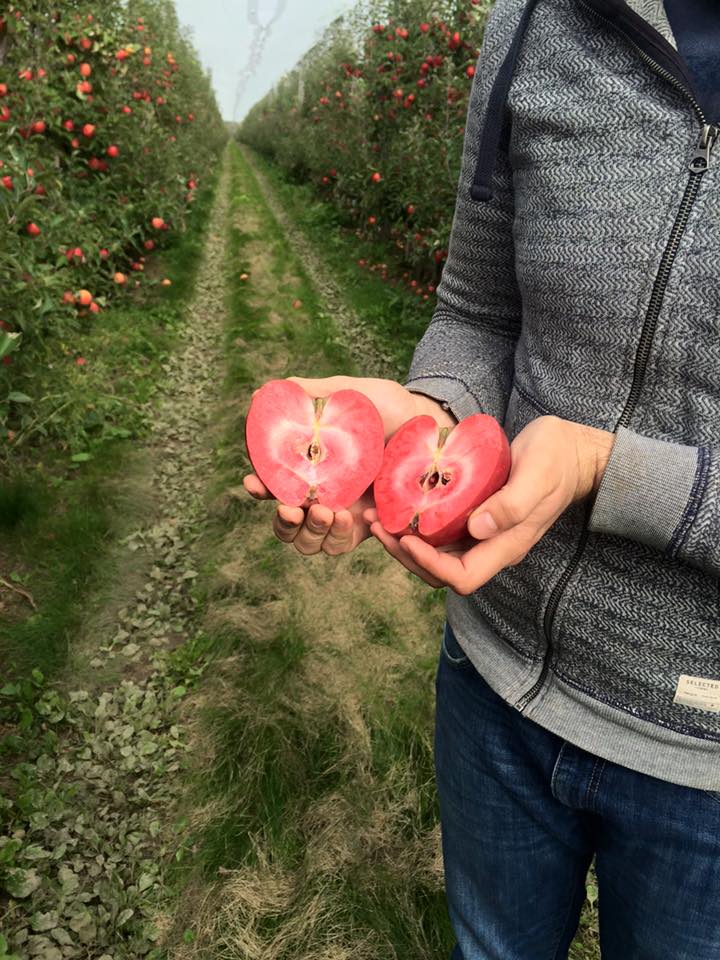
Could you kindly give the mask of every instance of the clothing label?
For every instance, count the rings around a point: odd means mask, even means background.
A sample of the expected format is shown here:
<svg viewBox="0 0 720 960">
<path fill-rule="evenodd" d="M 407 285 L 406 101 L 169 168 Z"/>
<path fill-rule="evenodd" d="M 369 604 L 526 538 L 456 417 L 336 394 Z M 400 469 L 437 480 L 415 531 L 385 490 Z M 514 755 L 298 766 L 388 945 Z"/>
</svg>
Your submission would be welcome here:
<svg viewBox="0 0 720 960">
<path fill-rule="evenodd" d="M 707 711 L 720 712 L 720 680 L 707 679 L 685 675 L 681 675 L 678 684 L 673 702 Z"/>
</svg>

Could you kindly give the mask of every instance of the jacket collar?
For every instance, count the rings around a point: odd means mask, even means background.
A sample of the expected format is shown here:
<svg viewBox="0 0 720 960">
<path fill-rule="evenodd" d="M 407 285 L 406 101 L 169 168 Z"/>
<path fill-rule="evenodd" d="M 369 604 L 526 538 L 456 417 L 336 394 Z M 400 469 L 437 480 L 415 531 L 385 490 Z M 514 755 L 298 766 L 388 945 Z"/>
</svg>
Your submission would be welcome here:
<svg viewBox="0 0 720 960">
<path fill-rule="evenodd" d="M 663 0 L 625 0 L 628 6 L 640 16 L 675 48 L 677 47 L 673 32 L 666 13 Z"/>
<path fill-rule="evenodd" d="M 693 80 L 682 57 L 677 50 L 675 40 L 664 7 L 662 0 L 576 0 L 582 5 L 592 8 L 623 33 L 638 47 L 660 66 L 674 77 L 688 90 L 694 93 Z"/>
</svg>

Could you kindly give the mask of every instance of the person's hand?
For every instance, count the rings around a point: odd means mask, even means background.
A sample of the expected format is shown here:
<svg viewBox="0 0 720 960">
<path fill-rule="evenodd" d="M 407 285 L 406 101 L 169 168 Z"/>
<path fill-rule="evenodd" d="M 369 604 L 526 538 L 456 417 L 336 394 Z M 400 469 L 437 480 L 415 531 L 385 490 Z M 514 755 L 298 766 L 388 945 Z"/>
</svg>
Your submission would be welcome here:
<svg viewBox="0 0 720 960">
<path fill-rule="evenodd" d="M 413 534 L 397 538 L 386 531 L 377 520 L 377 512 L 373 509 L 366 510 L 365 519 L 371 526 L 371 533 L 379 539 L 387 551 L 412 572 L 435 588 L 449 587 L 461 595 L 468 595 L 481 587 L 500 571 L 521 561 L 570 504 L 596 493 L 614 443 L 614 434 L 552 416 L 543 416 L 533 421 L 520 432 L 511 445 L 511 470 L 506 484 L 471 514 L 468 521 L 468 531 L 473 539 L 437 549 Z"/>
<path fill-rule="evenodd" d="M 273 531 L 280 540 L 292 544 L 301 554 L 310 555 L 322 552 L 333 556 L 349 552 L 370 536 L 370 526 L 364 516 L 366 510 L 375 507 L 370 487 L 350 509 L 334 512 L 319 504 L 312 504 L 307 508 L 279 504 L 273 522 Z M 354 389 L 368 397 L 378 409 L 385 428 L 385 442 L 391 437 L 404 422 L 420 414 L 433 415 L 440 426 L 454 426 L 456 419 L 432 399 L 409 391 L 399 383 L 387 379 L 335 376 L 321 379 L 288 378 L 301 386 L 310 397 L 323 397 L 343 389 Z M 248 493 L 256 499 L 274 499 L 255 473 L 243 478 L 243 484 Z"/>
</svg>

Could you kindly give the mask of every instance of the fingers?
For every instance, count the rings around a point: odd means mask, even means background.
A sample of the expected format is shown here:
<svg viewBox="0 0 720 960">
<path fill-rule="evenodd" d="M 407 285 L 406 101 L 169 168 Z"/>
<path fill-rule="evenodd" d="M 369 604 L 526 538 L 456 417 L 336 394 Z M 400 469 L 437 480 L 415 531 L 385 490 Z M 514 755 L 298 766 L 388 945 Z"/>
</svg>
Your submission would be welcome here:
<svg viewBox="0 0 720 960">
<path fill-rule="evenodd" d="M 512 529 L 485 542 L 479 543 L 465 553 L 441 552 L 418 538 L 414 537 L 403 538 L 403 545 L 414 562 L 431 576 L 441 581 L 459 594 L 465 596 L 480 588 L 505 567 L 514 565 L 524 557 L 532 544 L 527 531 Z"/>
<path fill-rule="evenodd" d="M 354 520 L 350 511 L 344 510 L 334 514 L 329 508 L 313 503 L 305 515 L 303 509 L 279 505 L 273 525 L 274 534 L 284 542 L 293 544 L 300 553 L 307 556 L 314 555 L 322 551 L 330 555 L 339 555 L 352 549 L 354 544 Z"/>
<path fill-rule="evenodd" d="M 334 517 L 333 511 L 326 507 L 314 503 L 308 510 L 303 523 L 293 541 L 295 547 L 302 555 L 313 555 L 321 552 L 324 539 L 331 529 Z"/>
<path fill-rule="evenodd" d="M 275 517 L 273 519 L 273 532 L 277 538 L 286 543 L 293 543 L 302 527 L 305 519 L 305 514 L 302 508 L 298 507 L 292 507 L 282 504 L 278 506 Z"/>
<path fill-rule="evenodd" d="M 276 537 L 287 544 L 292 543 L 301 554 L 308 556 L 323 552 L 331 556 L 337 556 L 350 551 L 363 539 L 367 536 L 367 530 L 360 531 L 355 518 L 350 510 L 343 510 L 335 514 L 328 508 L 317 504 L 311 505 L 306 514 L 303 508 L 279 504 L 273 521 L 273 531 Z"/>
<path fill-rule="evenodd" d="M 355 521 L 352 514 L 349 510 L 342 510 L 335 514 L 335 518 L 322 546 L 323 551 L 330 556 L 336 556 L 351 551 L 356 544 L 356 539 Z"/>
<path fill-rule="evenodd" d="M 272 495 L 265 486 L 255 474 L 251 474 L 243 477 L 243 485 L 247 492 L 256 499 L 273 499 Z"/>
<path fill-rule="evenodd" d="M 402 547 L 416 566 L 424 571 L 426 575 L 433 578 L 463 595 L 472 592 L 469 581 L 462 557 L 447 553 L 442 553 L 429 544 L 416 537 L 407 537 L 402 540 Z"/>
<path fill-rule="evenodd" d="M 504 567 L 515 564 L 525 555 L 530 544 L 525 542 L 527 534 L 513 529 L 486 543 L 475 544 L 470 550 L 466 549 L 467 541 L 438 549 L 415 536 L 404 536 L 399 539 L 388 533 L 377 520 L 377 511 L 369 509 L 363 512 L 365 520 L 371 524 L 371 532 L 383 545 L 387 551 L 413 573 L 435 588 L 448 586 L 460 595 L 468 595 L 483 585 Z"/>
<path fill-rule="evenodd" d="M 385 549 L 389 553 L 411 572 L 434 588 L 441 588 L 446 585 L 442 580 L 437 578 L 419 564 L 415 562 L 412 556 L 407 550 L 403 541 L 408 540 L 415 540 L 419 538 L 409 537 L 399 540 L 384 529 L 378 521 L 371 523 L 371 533 L 381 542 Z"/>
</svg>

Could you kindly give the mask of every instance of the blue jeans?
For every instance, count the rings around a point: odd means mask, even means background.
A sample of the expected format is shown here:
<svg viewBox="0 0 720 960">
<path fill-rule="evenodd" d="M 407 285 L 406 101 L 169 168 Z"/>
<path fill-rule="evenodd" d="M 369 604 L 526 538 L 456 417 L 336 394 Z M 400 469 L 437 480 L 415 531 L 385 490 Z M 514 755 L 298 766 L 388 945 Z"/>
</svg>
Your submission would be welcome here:
<svg viewBox="0 0 720 960">
<path fill-rule="evenodd" d="M 600 939 L 603 960 L 720 960 L 720 795 L 657 780 L 591 755 L 542 728 L 505 703 L 481 678 L 446 624 L 436 682 L 437 697 L 435 757 L 449 913 L 457 940 L 451 960 L 566 960 L 584 902 L 586 873 L 595 854 L 599 894 Z"/>
</svg>

